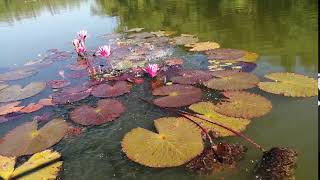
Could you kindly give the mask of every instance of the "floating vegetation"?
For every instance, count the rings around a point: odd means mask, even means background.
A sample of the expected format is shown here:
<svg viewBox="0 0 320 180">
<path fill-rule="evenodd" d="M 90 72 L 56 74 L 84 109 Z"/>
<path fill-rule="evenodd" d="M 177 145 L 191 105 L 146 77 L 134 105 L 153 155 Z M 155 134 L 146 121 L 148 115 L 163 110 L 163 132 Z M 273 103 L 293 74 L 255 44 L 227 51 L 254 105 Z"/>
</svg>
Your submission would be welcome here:
<svg viewBox="0 0 320 180">
<path fill-rule="evenodd" d="M 17 101 L 15 102 L 8 103 L 2 104 L 0 106 L 0 116 L 16 112 L 18 112 L 23 108 L 25 107 L 23 106 L 17 106 L 20 105 L 21 102 Z"/>
<path fill-rule="evenodd" d="M 306 97 L 317 96 L 318 92 L 317 85 L 317 80 L 314 79 L 303 75 L 292 73 L 272 73 L 265 76 L 265 78 L 275 81 L 273 82 L 261 82 L 258 84 L 259 88 L 263 90 L 274 94 L 278 94 L 286 96 L 297 97 Z"/>
<path fill-rule="evenodd" d="M 169 117 L 167 118 L 161 118 L 154 121 L 154 124 L 158 132 L 157 134 L 153 132 L 142 128 L 137 128 L 133 129 L 125 135 L 122 141 L 122 149 L 126 154 L 128 158 L 140 164 L 150 167 L 172 167 L 179 166 L 189 161 L 198 155 L 203 151 L 204 147 L 201 136 L 201 132 L 199 128 L 194 124 L 184 118 L 179 118 Z"/>
<path fill-rule="evenodd" d="M 196 51 L 198 52 L 211 50 L 221 47 L 220 46 L 218 43 L 214 42 L 198 42 L 196 43 L 191 43 L 185 44 L 185 48 L 186 47 L 190 48 L 189 51 Z"/>
<path fill-rule="evenodd" d="M 64 136 L 67 130 L 68 126 L 66 122 L 62 119 L 53 119 L 44 126 L 38 130 L 37 126 L 37 122 L 33 122 L 35 121 L 25 123 L 17 127 L 9 132 L 1 139 L 0 148 L 0 155 L 11 157 L 16 157 L 24 155 L 30 155 L 44 150 L 50 147 L 60 141 Z"/>
<path fill-rule="evenodd" d="M 54 89 L 57 89 L 65 87 L 71 84 L 71 82 L 64 80 L 51 80 L 47 82 L 47 86 L 48 86 Z"/>
<path fill-rule="evenodd" d="M 57 161 L 61 158 L 61 154 L 55 151 L 50 150 L 46 150 L 41 152 L 37 153 L 30 157 L 30 159 L 21 165 L 15 168 L 16 161 L 16 157 L 11 157 L 1 156 L 0 154 L 0 178 L 1 176 L 4 180 L 11 179 L 16 179 L 16 177 L 20 177 L 18 179 L 26 180 L 45 179 L 55 179 L 58 175 L 58 173 L 62 167 L 63 162 L 61 161 Z M 35 171 L 34 170 L 38 168 L 40 168 L 39 170 Z"/>
<path fill-rule="evenodd" d="M 185 70 L 178 72 L 178 74 L 179 76 L 172 77 L 170 80 L 174 83 L 189 85 L 199 84 L 203 82 L 205 82 L 212 78 L 213 76 L 210 72 L 198 70 Z"/>
<path fill-rule="evenodd" d="M 21 68 L 23 69 L 19 69 L 7 72 L 0 74 L 0 81 L 8 81 L 24 79 L 34 75 L 37 74 L 37 71 L 33 70 L 35 69 L 29 68 Z"/>
<path fill-rule="evenodd" d="M 29 104 L 25 107 L 24 107 L 18 112 L 27 113 L 31 113 L 39 110 L 43 108 L 44 106 L 45 105 L 35 103 L 31 103 Z"/>
<path fill-rule="evenodd" d="M 272 106 L 271 102 L 262 96 L 255 94 L 247 92 L 241 91 L 227 91 L 229 92 L 224 92 L 223 95 L 228 99 L 217 104 L 215 110 L 218 112 L 227 116 L 242 118 L 246 118 L 250 119 L 262 116 L 270 112 L 272 108 Z"/>
<path fill-rule="evenodd" d="M 242 72 L 230 71 L 217 71 L 213 73 L 214 78 L 211 79 L 203 84 L 209 88 L 219 90 L 242 90 L 251 88 L 256 87 L 259 82 L 259 80 L 257 76 L 251 73 Z"/>
<path fill-rule="evenodd" d="M 153 90 L 152 94 L 156 96 L 164 96 L 166 97 L 161 97 L 154 100 L 154 103 L 162 107 L 180 107 L 189 105 L 194 103 L 200 101 L 202 97 L 202 93 L 201 89 L 191 86 L 184 85 L 180 85 L 176 84 L 177 85 L 165 86 L 161 87 Z"/>
<path fill-rule="evenodd" d="M 172 38 L 172 43 L 176 45 L 183 45 L 195 43 L 199 41 L 200 40 L 196 37 L 192 35 L 184 34 L 180 35 L 182 36 Z"/>
<path fill-rule="evenodd" d="M 219 48 L 211 50 L 204 52 L 208 55 L 208 59 L 213 60 L 235 60 L 244 57 L 246 55 L 246 51 L 236 49 L 222 48 Z"/>
<path fill-rule="evenodd" d="M 230 117 L 220 114 L 215 111 L 216 108 L 214 104 L 209 102 L 200 102 L 189 106 L 189 109 L 193 111 L 206 117 L 210 118 L 211 122 L 216 122 L 223 125 L 231 128 L 236 131 L 240 132 L 245 130 L 247 125 L 250 123 L 250 120 L 239 118 Z M 226 129 L 198 118 L 190 116 L 187 116 L 190 118 L 201 125 L 208 130 L 209 130 L 215 133 L 215 135 L 220 136 L 233 136 L 237 134 L 235 134 Z"/>
<path fill-rule="evenodd" d="M 93 87 L 92 92 L 91 92 L 93 96 L 98 97 L 115 97 L 120 96 L 126 93 L 129 93 L 131 89 L 132 86 L 127 82 L 125 81 L 118 81 L 113 84 L 114 85 L 106 84 L 101 84 L 95 87 Z"/>
<path fill-rule="evenodd" d="M 0 84 L 0 90 L 4 89 L 10 85 L 4 84 Z"/>
<path fill-rule="evenodd" d="M 73 111 L 70 114 L 72 121 L 82 125 L 100 125 L 113 120 L 117 118 L 123 113 L 125 109 L 121 102 L 117 100 L 109 99 L 98 100 L 97 107 L 95 108 L 91 107 L 87 105 L 83 105 L 77 108 Z"/>
<path fill-rule="evenodd" d="M 27 85 L 28 86 L 23 87 L 20 85 L 12 85 L 0 91 L 0 102 L 9 102 L 13 101 L 22 100 L 36 95 L 42 91 L 46 88 L 46 83 L 42 82 L 32 82 Z"/>
<path fill-rule="evenodd" d="M 85 87 L 81 86 L 83 87 L 72 87 L 64 89 L 62 91 L 54 93 L 52 96 L 52 103 L 55 104 L 64 104 L 76 102 L 84 99 L 91 95 L 91 91 L 90 87 L 89 89 Z"/>
</svg>

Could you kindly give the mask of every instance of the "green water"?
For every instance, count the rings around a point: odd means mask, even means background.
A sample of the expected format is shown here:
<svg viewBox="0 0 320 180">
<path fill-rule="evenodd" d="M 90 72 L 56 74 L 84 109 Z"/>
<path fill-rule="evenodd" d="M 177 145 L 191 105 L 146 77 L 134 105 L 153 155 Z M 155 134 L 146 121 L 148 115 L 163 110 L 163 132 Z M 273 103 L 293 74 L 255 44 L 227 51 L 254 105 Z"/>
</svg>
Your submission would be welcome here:
<svg viewBox="0 0 320 180">
<path fill-rule="evenodd" d="M 311 76 L 316 78 L 318 50 L 318 1 L 314 0 L 213 0 L 165 0 L 161 1 L 151 0 L 139 0 L 135 1 L 125 0 L 14 0 L 0 0 L 0 67 L 13 67 L 23 65 L 26 61 L 38 58 L 48 49 L 55 48 L 72 51 L 73 47 L 70 42 L 76 32 L 80 29 L 87 29 L 90 33 L 88 47 L 93 49 L 105 42 L 99 36 L 106 33 L 122 31 L 127 28 L 142 27 L 149 31 L 162 29 L 197 35 L 203 41 L 212 40 L 218 42 L 224 47 L 243 49 L 257 52 L 260 56 L 257 62 L 258 67 L 254 72 L 261 77 L 267 73 L 277 71 L 295 72 Z M 174 179 L 214 179 L 215 175 L 208 177 L 201 177 L 193 175 L 182 168 L 156 169 L 146 168 L 128 160 L 121 151 L 120 142 L 126 132 L 137 126 L 154 129 L 152 120 L 165 115 L 162 111 L 139 102 L 137 97 L 150 94 L 148 83 L 134 88 L 133 93 L 120 98 L 127 108 L 127 112 L 118 120 L 102 126 L 87 129 L 80 137 L 64 140 L 54 147 L 64 155 L 64 169 L 61 175 L 63 179 Z M 295 148 L 299 154 L 298 167 L 296 171 L 296 179 L 317 179 L 318 159 L 317 151 L 318 143 L 317 137 L 318 125 L 316 98 L 290 98 L 273 95 L 255 89 L 251 90 L 272 100 L 273 108 L 271 113 L 252 122 L 245 133 L 261 144 L 268 148 L 275 146 L 289 146 Z M 260 159 L 261 154 L 248 144 L 249 150 L 245 158 L 239 165 L 239 170 L 226 174 L 226 179 L 252 179 L 252 160 Z M 0 124 L 0 136 L 4 135 L 7 131 L 28 120 L 36 113 L 15 121 Z M 57 75 L 50 69 L 42 73 L 46 79 L 56 79 Z M 68 108 L 57 111 L 68 119 Z M 229 137 L 228 141 L 235 142 L 239 139 Z M 41 112 L 51 110 L 46 109 Z"/>
</svg>

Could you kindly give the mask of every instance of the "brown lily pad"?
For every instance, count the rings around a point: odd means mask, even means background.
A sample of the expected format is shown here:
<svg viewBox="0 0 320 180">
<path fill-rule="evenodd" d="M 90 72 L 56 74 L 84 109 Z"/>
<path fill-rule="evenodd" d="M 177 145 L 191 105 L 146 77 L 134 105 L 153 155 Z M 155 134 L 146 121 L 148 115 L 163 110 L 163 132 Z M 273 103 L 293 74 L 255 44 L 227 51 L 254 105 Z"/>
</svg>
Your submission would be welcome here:
<svg viewBox="0 0 320 180">
<path fill-rule="evenodd" d="M 176 45 L 182 45 L 194 43 L 198 42 L 199 40 L 198 38 L 192 35 L 182 34 L 184 35 L 180 35 L 182 36 L 172 38 L 172 43 Z"/>
<path fill-rule="evenodd" d="M 241 90 L 256 87 L 259 82 L 259 78 L 255 75 L 251 73 L 242 72 L 228 71 L 224 71 L 220 72 L 214 72 L 213 74 L 215 77 L 204 83 L 203 84 L 209 88 L 219 90 Z"/>
<path fill-rule="evenodd" d="M 57 104 L 64 104 L 76 102 L 84 99 L 91 95 L 91 89 L 90 89 L 83 87 L 79 86 L 81 87 L 73 87 L 67 88 L 61 91 L 62 92 L 57 92 L 52 95 L 52 103 Z"/>
<path fill-rule="evenodd" d="M 22 102 L 10 102 L 12 103 L 8 103 L 0 105 L 0 116 L 8 114 L 15 112 L 17 112 L 21 110 L 21 109 L 25 107 L 23 106 L 17 106 Z"/>
<path fill-rule="evenodd" d="M 246 51 L 236 49 L 222 48 L 217 48 L 219 49 L 215 49 L 204 52 L 208 55 L 208 59 L 217 60 L 233 60 L 238 59 L 245 56 L 246 55 Z"/>
<path fill-rule="evenodd" d="M 23 79 L 34 75 L 37 74 L 37 71 L 33 70 L 35 69 L 30 68 L 26 68 L 24 69 L 19 69 L 7 72 L 0 74 L 0 81 L 7 81 Z"/>
<path fill-rule="evenodd" d="M 132 86 L 128 83 L 125 81 L 117 81 L 116 83 L 112 85 L 108 84 L 102 84 L 97 86 L 92 89 L 92 95 L 96 97 L 115 97 L 120 96 L 126 93 L 129 93 L 131 89 Z"/>
<path fill-rule="evenodd" d="M 52 88 L 55 89 L 57 89 L 65 87 L 71 84 L 69 81 L 63 80 L 51 80 L 47 82 L 47 85 Z"/>
<path fill-rule="evenodd" d="M 242 91 L 230 91 L 228 92 L 224 92 L 223 95 L 228 98 L 227 101 L 224 101 L 216 105 L 216 109 L 215 110 L 219 113 L 224 115 L 233 117 L 250 119 L 262 116 L 270 112 L 272 108 L 272 105 L 270 101 L 262 96 L 255 94 Z"/>
<path fill-rule="evenodd" d="M 215 42 L 211 42 L 207 41 L 209 42 L 202 42 L 194 43 L 186 44 L 185 47 L 187 47 L 192 48 L 188 50 L 190 51 L 195 51 L 199 52 L 202 51 L 206 51 L 218 48 L 221 46 L 217 43 Z"/>
<path fill-rule="evenodd" d="M 9 132 L 2 138 L 2 142 L 0 144 L 0 155 L 11 157 L 18 157 L 24 155 L 30 155 L 44 150 L 54 145 L 60 141 L 64 136 L 67 131 L 68 126 L 66 122 L 62 119 L 53 119 L 40 129 L 37 128 L 37 123 L 34 121 L 25 123 L 17 127 Z"/>
<path fill-rule="evenodd" d="M 165 64 L 169 66 L 180 65 L 182 65 L 184 61 L 180 58 L 174 57 L 172 58 L 168 58 L 170 59 L 165 60 Z"/>
<path fill-rule="evenodd" d="M 22 87 L 20 86 L 22 85 L 12 85 L 0 91 L 0 102 L 8 102 L 20 100 L 28 98 L 38 94 L 39 93 L 45 89 L 46 85 L 46 83 L 42 82 L 32 82 L 27 85 L 28 86 Z"/>
<path fill-rule="evenodd" d="M 164 107 L 180 107 L 189 105 L 194 103 L 200 101 L 202 97 L 202 93 L 201 89 L 191 86 L 175 84 L 176 85 L 167 86 L 163 86 L 152 91 L 153 95 L 158 96 L 164 96 L 166 97 L 161 97 L 154 100 L 154 103 L 159 106 Z"/>
<path fill-rule="evenodd" d="M 39 110 L 43 108 L 44 106 L 42 104 L 30 103 L 30 104 L 20 110 L 19 112 L 26 113 L 31 113 Z"/>
<path fill-rule="evenodd" d="M 180 72 L 179 71 L 179 76 L 172 77 L 171 80 L 174 83 L 190 85 L 196 84 L 208 81 L 210 79 L 213 77 L 211 73 L 209 72 L 198 70 L 184 70 Z"/>
<path fill-rule="evenodd" d="M 83 105 L 71 112 L 71 119 L 75 122 L 82 125 L 100 125 L 113 120 L 117 118 L 123 113 L 125 109 L 122 103 L 116 100 L 110 99 L 102 99 L 104 100 L 99 100 L 96 108 L 91 107 L 87 105 Z"/>
</svg>

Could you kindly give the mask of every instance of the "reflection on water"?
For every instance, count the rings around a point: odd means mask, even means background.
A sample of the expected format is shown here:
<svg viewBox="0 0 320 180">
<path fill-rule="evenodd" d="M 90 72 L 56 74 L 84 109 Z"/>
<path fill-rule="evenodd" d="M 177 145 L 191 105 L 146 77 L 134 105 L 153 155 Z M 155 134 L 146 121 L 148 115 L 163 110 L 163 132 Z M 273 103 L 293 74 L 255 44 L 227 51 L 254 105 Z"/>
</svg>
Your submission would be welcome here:
<svg viewBox="0 0 320 180">
<path fill-rule="evenodd" d="M 152 0 L 0 0 L 0 31 L 2 43 L 0 43 L 0 68 L 14 64 L 22 64 L 51 48 L 57 48 L 71 51 L 73 46 L 69 43 L 77 30 L 84 28 L 89 30 L 88 48 L 92 49 L 106 42 L 97 36 L 114 31 L 121 31 L 127 28 L 143 27 L 149 30 L 157 30 L 161 29 L 174 30 L 180 33 L 196 34 L 203 40 L 211 40 L 219 42 L 223 47 L 237 48 L 257 52 L 262 56 L 257 60 L 258 67 L 255 72 L 260 76 L 273 71 L 291 71 L 316 76 L 318 32 L 317 17 L 318 19 L 318 0 L 285 0 L 281 1 L 271 0 L 200 0 L 196 1 L 184 0 L 164 0 L 160 1 Z M 90 128 L 83 136 L 70 142 L 62 141 L 57 148 L 65 154 L 65 163 L 63 177 L 67 179 L 117 179 L 121 178 L 125 179 L 153 177 L 156 175 L 168 179 L 182 178 L 187 179 L 197 179 L 182 168 L 162 169 L 148 169 L 127 160 L 121 152 L 119 142 L 125 133 L 134 127 L 141 126 L 149 129 L 153 128 L 151 120 L 164 115 L 161 111 L 146 105 L 137 106 L 137 97 L 146 94 L 149 87 L 145 86 L 136 88 L 130 96 L 121 97 L 128 111 L 121 119 L 110 124 L 94 128 Z M 300 99 L 280 97 L 265 93 L 261 93 L 273 102 L 272 113 L 252 123 L 246 133 L 267 147 L 285 145 L 292 146 L 300 152 L 297 173 L 297 179 L 317 179 L 316 171 L 317 167 L 317 125 L 316 102 L 315 98 Z M 258 153 L 252 150 L 241 165 L 241 175 L 234 175 L 239 179 L 247 179 L 249 175 L 246 171 L 251 160 L 260 157 Z M 22 122 L 20 121 L 5 124 L 0 126 L 0 135 Z M 42 76 L 51 79 L 57 78 L 46 75 L 56 73 L 59 69 L 46 69 Z"/>
</svg>

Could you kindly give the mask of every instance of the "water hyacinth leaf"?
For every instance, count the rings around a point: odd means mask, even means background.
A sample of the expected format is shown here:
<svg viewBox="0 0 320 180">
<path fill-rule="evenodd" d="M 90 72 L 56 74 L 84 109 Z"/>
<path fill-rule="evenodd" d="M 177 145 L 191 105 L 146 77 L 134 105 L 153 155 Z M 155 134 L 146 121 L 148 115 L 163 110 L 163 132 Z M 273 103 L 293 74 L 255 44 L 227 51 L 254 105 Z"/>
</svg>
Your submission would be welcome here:
<svg viewBox="0 0 320 180">
<path fill-rule="evenodd" d="M 22 102 L 10 102 L 12 103 L 8 103 L 0 105 L 0 116 L 16 112 L 20 111 L 23 107 L 24 109 L 24 106 L 17 106 Z"/>
<path fill-rule="evenodd" d="M 210 41 L 206 42 L 202 42 L 194 43 L 186 44 L 185 47 L 187 47 L 192 48 L 188 50 L 190 51 L 195 51 L 199 52 L 202 51 L 206 51 L 215 49 L 220 48 L 220 45 L 218 43 L 214 42 L 209 42 Z"/>
<path fill-rule="evenodd" d="M 36 95 L 45 89 L 46 85 L 46 83 L 42 82 L 32 82 L 27 85 L 28 86 L 22 87 L 20 86 L 22 85 L 12 85 L 0 91 L 0 102 L 8 102 L 20 100 L 28 98 Z"/>
<path fill-rule="evenodd" d="M 127 133 L 123 139 L 121 144 L 123 152 L 126 154 L 129 159 L 143 165 L 150 167 L 154 167 L 158 168 L 163 167 L 172 167 L 179 166 L 189 161 L 193 158 L 198 155 L 203 151 L 204 147 L 201 136 L 201 130 L 193 123 L 184 118 L 167 117 L 155 120 L 154 123 L 158 133 L 155 133 L 146 129 L 140 128 L 136 128 Z"/>
<path fill-rule="evenodd" d="M 0 148 L 0 155 L 12 157 L 14 156 L 18 157 L 24 155 L 28 155 L 36 153 L 44 150 L 54 145 L 60 141 L 64 136 L 67 130 L 68 126 L 66 122 L 62 119 L 53 119 L 44 126 L 38 130 L 36 122 L 28 122 L 21 125 L 17 127 L 9 132 L 1 139 Z"/>
<path fill-rule="evenodd" d="M 208 81 L 210 79 L 213 77 L 211 73 L 210 75 L 210 72 L 203 71 L 199 70 L 184 70 L 178 73 L 179 76 L 172 77 L 170 80 L 174 83 L 190 85 L 196 84 Z"/>
<path fill-rule="evenodd" d="M 242 72 L 230 71 L 217 71 L 212 73 L 215 77 L 204 83 L 203 84 L 209 88 L 219 90 L 242 90 L 251 88 L 256 87 L 256 86 L 259 82 L 259 78 L 255 75 L 251 73 Z"/>
<path fill-rule="evenodd" d="M 245 56 L 246 55 L 246 51 L 236 49 L 222 48 L 218 48 L 216 49 L 211 50 L 204 52 L 208 55 L 208 59 L 215 60 L 233 60 L 241 58 Z"/>
<path fill-rule="evenodd" d="M 111 99 L 104 99 L 98 101 L 97 108 L 94 108 L 87 105 L 83 105 L 73 111 L 72 111 L 70 115 L 72 120 L 77 123 L 83 125 L 100 125 L 113 120 L 117 118 L 123 113 L 125 109 L 122 103 L 119 101 Z"/>
<path fill-rule="evenodd" d="M 70 87 L 62 90 L 61 92 L 57 92 L 52 95 L 52 103 L 57 104 L 64 104 L 76 102 L 84 99 L 91 95 L 91 89 L 89 89 L 85 87 L 80 86 L 78 87 Z"/>
<path fill-rule="evenodd" d="M 19 112 L 24 113 L 31 113 L 39 110 L 43 108 L 44 106 L 41 104 L 33 103 L 28 104 L 25 108 L 24 106 Z"/>
<path fill-rule="evenodd" d="M 194 103 L 200 101 L 202 97 L 202 93 L 201 89 L 192 86 L 182 85 L 175 84 L 175 85 L 168 86 L 164 86 L 153 90 L 153 95 L 158 96 L 164 96 L 166 97 L 161 97 L 154 100 L 153 102 L 157 105 L 161 107 L 180 107 L 189 105 Z"/>
<path fill-rule="evenodd" d="M 7 72 L 0 74 L 0 81 L 7 81 L 23 79 L 34 75 L 37 74 L 37 71 L 33 70 L 35 69 L 30 68 L 26 68 L 24 69 L 19 69 Z"/>
<path fill-rule="evenodd" d="M 116 83 L 112 85 L 106 84 L 102 84 L 97 86 L 92 89 L 92 95 L 96 97 L 115 97 L 120 96 L 126 93 L 129 93 L 131 89 L 132 85 L 130 84 L 125 81 L 117 81 Z"/>
<path fill-rule="evenodd" d="M 57 152 L 50 150 L 46 150 L 35 154 L 26 162 L 15 169 L 14 168 L 16 161 L 17 160 L 13 157 L 9 157 L 1 156 L 0 154 L 0 176 L 4 179 L 11 179 L 24 173 L 35 169 L 60 158 L 61 154 Z M 20 180 L 48 179 L 56 179 L 58 173 L 62 166 L 62 161 L 58 161 L 41 168 L 18 178 Z"/>
<path fill-rule="evenodd" d="M 273 82 L 260 82 L 258 85 L 259 88 L 267 92 L 275 94 L 278 94 L 291 97 L 307 97 L 316 96 L 318 95 L 317 80 L 314 79 L 303 75 L 292 73 L 272 73 L 265 76 L 265 78 L 275 81 Z"/>
<path fill-rule="evenodd" d="M 172 38 L 172 43 L 176 45 L 182 45 L 194 43 L 198 42 L 199 40 L 198 38 L 192 35 L 180 35 L 182 36 Z"/>
<path fill-rule="evenodd" d="M 55 89 L 57 89 L 65 87 L 71 84 L 69 81 L 63 80 L 51 80 L 47 82 L 47 85 L 52 88 Z"/>
<path fill-rule="evenodd" d="M 249 119 L 259 117 L 264 115 L 270 112 L 272 108 L 272 105 L 270 101 L 262 96 L 255 94 L 247 92 L 241 91 L 230 91 L 228 92 L 224 92 L 223 95 L 228 98 L 226 101 L 221 102 L 217 104 L 215 110 L 219 113 L 228 116 L 242 118 L 247 118 Z"/>
<path fill-rule="evenodd" d="M 239 132 L 243 131 L 247 128 L 246 127 L 250 122 L 250 120 L 246 119 L 230 117 L 220 114 L 214 110 L 216 108 L 214 104 L 210 102 L 200 102 L 189 106 L 189 109 L 208 118 L 213 122 L 215 122 L 231 128 Z M 190 118 L 198 123 L 208 130 L 214 131 L 216 135 L 221 136 L 234 136 L 235 134 L 221 127 L 205 121 L 201 119 L 194 117 L 190 116 L 189 118 Z"/>
</svg>

